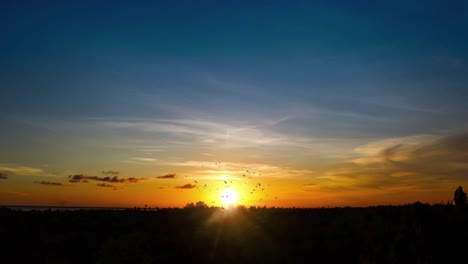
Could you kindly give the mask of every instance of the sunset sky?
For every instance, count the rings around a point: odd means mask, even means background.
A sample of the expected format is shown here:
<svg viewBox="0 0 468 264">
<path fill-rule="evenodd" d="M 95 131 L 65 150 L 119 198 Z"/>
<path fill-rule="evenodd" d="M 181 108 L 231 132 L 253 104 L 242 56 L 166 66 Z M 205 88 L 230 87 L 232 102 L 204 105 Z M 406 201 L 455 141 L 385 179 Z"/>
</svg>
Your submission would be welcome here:
<svg viewBox="0 0 468 264">
<path fill-rule="evenodd" d="M 0 205 L 19 205 L 181 207 L 190 202 L 203 201 L 209 205 L 221 206 L 223 191 L 228 187 L 238 193 L 238 204 L 287 207 L 360 206 L 421 202 L 436 203 L 452 200 L 455 187 L 468 185 L 468 1 L 335 1 L 10 1 L 0 2 Z"/>
</svg>

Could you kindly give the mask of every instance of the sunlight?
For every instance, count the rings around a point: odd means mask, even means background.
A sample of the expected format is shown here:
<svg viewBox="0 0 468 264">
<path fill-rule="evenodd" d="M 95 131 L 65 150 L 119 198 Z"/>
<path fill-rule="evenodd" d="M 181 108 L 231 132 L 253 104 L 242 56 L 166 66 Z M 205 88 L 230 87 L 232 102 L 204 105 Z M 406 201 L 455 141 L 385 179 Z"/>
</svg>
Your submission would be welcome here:
<svg viewBox="0 0 468 264">
<path fill-rule="evenodd" d="M 236 191 L 229 188 L 228 188 L 224 190 L 221 195 L 221 199 L 223 206 L 232 206 L 237 202 L 238 198 L 238 194 Z"/>
</svg>

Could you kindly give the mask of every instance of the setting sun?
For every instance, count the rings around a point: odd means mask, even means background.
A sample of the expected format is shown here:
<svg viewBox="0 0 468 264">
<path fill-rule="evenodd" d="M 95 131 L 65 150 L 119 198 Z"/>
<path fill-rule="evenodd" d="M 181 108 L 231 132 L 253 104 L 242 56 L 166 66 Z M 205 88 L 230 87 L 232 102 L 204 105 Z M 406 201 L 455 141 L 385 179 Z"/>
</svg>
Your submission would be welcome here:
<svg viewBox="0 0 468 264">
<path fill-rule="evenodd" d="M 238 193 L 235 191 L 231 189 L 226 189 L 222 192 L 221 197 L 222 204 L 228 206 L 233 205 L 237 202 L 238 198 Z"/>
</svg>

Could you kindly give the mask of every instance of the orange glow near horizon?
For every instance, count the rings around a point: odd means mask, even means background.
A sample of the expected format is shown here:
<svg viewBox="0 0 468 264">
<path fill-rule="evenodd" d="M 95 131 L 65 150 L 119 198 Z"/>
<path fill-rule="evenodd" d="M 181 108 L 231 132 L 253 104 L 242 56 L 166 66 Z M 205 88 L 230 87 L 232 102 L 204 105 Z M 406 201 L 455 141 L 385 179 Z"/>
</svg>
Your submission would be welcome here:
<svg viewBox="0 0 468 264">
<path fill-rule="evenodd" d="M 383 204 L 403 204 L 418 201 L 430 203 L 446 202 L 452 198 L 454 186 L 452 182 L 439 183 L 430 189 L 422 188 L 415 184 L 410 184 L 410 178 L 418 174 L 395 174 L 395 180 L 404 181 L 409 183 L 389 185 L 384 188 L 371 188 L 373 182 L 382 178 L 364 173 L 361 163 L 348 165 L 344 168 L 330 166 L 322 171 L 318 170 L 294 169 L 286 166 L 244 163 L 240 161 L 232 162 L 223 162 L 189 161 L 184 163 L 175 163 L 161 171 L 158 164 L 152 166 L 122 165 L 114 171 L 103 171 L 101 166 L 84 170 L 87 174 L 76 174 L 74 179 L 67 175 L 54 175 L 38 169 L 8 165 L 3 165 L 3 171 L 12 171 L 7 181 L 3 180 L 0 191 L 0 197 L 3 205 L 68 206 L 117 207 L 182 207 L 189 203 L 203 202 L 210 207 L 246 206 L 269 207 L 324 207 L 347 206 L 365 206 Z M 35 176 L 38 171 L 43 176 Z"/>
</svg>

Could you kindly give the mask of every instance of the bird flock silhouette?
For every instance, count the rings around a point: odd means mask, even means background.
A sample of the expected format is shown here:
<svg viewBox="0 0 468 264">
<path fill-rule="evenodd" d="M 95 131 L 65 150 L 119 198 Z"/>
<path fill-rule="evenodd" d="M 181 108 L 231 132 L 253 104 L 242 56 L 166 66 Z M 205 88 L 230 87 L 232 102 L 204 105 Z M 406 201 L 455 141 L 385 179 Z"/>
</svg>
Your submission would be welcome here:
<svg viewBox="0 0 468 264">
<path fill-rule="evenodd" d="M 217 182 L 213 184 L 213 180 L 206 180 L 207 182 L 201 179 L 193 180 L 196 186 L 196 190 L 199 192 L 215 193 L 214 197 L 221 197 L 222 199 L 229 198 L 228 194 L 224 194 L 224 191 L 231 188 L 239 193 L 239 204 L 249 201 L 254 204 L 258 202 L 269 200 L 278 200 L 277 196 L 270 192 L 270 184 L 264 184 L 265 177 L 258 170 L 254 170 L 251 168 L 245 168 L 241 171 L 237 171 L 233 176 L 228 179 L 221 179 Z M 224 168 L 222 162 L 215 162 L 214 166 L 220 169 Z M 210 203 L 214 204 L 218 201 L 214 200 Z M 205 163 L 199 166 L 201 167 L 205 167 Z M 185 178 L 189 178 L 187 175 Z"/>
</svg>

